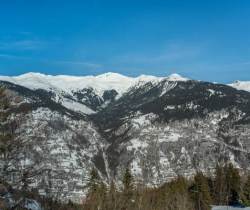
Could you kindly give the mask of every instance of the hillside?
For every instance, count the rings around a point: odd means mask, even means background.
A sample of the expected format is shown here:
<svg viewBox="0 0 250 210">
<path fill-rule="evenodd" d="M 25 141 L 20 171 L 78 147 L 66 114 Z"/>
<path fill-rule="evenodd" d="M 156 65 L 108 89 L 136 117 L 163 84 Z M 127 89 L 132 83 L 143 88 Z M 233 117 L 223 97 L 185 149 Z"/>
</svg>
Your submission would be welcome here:
<svg viewBox="0 0 250 210">
<path fill-rule="evenodd" d="M 30 186 L 35 186 L 39 188 L 41 194 L 56 194 L 60 191 L 60 197 L 77 199 L 85 193 L 86 180 L 92 167 L 96 168 L 103 179 L 108 182 L 114 179 L 119 184 L 122 174 L 126 167 L 130 167 L 137 180 L 149 186 L 158 185 L 179 175 L 190 176 L 198 169 L 208 173 L 213 170 L 218 162 L 231 162 L 238 168 L 250 168 L 250 146 L 249 142 L 250 132 L 250 93 L 239 88 L 234 85 L 226 85 L 188 79 L 175 74 L 168 77 L 141 76 L 134 78 L 112 73 L 108 73 L 97 76 L 75 77 L 69 76 L 52 76 L 35 73 L 29 73 L 16 77 L 0 77 L 0 83 L 6 90 L 13 103 L 13 113 L 16 117 L 19 113 L 25 116 L 17 137 L 28 143 L 23 149 L 25 155 L 16 165 L 27 165 L 35 171 L 39 171 L 30 181 Z M 17 173 L 17 177 L 21 175 Z"/>
</svg>

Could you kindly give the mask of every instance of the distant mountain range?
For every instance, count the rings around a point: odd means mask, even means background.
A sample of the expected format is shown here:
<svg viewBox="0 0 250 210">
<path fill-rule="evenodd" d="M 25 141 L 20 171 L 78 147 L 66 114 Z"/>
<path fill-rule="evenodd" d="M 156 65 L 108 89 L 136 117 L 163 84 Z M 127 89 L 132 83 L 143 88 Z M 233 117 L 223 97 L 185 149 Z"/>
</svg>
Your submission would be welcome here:
<svg viewBox="0 0 250 210">
<path fill-rule="evenodd" d="M 70 76 L 53 76 L 36 73 L 28 73 L 15 77 L 0 76 L 0 84 L 6 88 L 10 98 L 16 98 L 20 100 L 13 100 L 20 109 L 15 109 L 15 113 L 22 113 L 21 108 L 25 108 L 25 118 L 19 138 L 28 140 L 29 144 L 25 151 L 25 158 L 19 163 L 33 166 L 31 168 L 42 171 L 30 181 L 30 186 L 37 187 L 41 194 L 53 195 L 60 191 L 60 196 L 77 199 L 83 195 L 88 174 L 92 167 L 96 168 L 103 179 L 108 182 L 114 179 L 118 184 L 125 168 L 130 167 L 138 182 L 149 185 L 157 185 L 178 175 L 190 176 L 197 170 L 202 170 L 207 173 L 214 168 L 217 163 L 231 161 L 236 167 L 245 168 L 250 168 L 250 91 L 250 82 L 237 82 L 227 85 L 194 80 L 185 78 L 175 74 L 165 77 L 156 77 L 143 75 L 135 78 L 125 76 L 115 73 L 106 73 L 101 75 L 80 77 Z"/>
</svg>

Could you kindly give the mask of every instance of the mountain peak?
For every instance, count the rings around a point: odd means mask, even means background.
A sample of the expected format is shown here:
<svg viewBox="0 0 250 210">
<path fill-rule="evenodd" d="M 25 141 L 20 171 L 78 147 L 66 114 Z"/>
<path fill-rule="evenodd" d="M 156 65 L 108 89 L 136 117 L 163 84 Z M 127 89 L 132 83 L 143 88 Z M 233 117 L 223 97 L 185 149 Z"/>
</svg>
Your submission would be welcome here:
<svg viewBox="0 0 250 210">
<path fill-rule="evenodd" d="M 174 73 L 170 75 L 166 78 L 171 81 L 185 81 L 190 80 L 186 78 L 181 76 L 182 75 L 176 74 L 178 73 Z"/>
<path fill-rule="evenodd" d="M 95 76 L 96 78 L 111 79 L 130 79 L 130 77 L 125 76 L 121 74 L 113 72 L 108 72 Z"/>
<path fill-rule="evenodd" d="M 21 78 L 30 77 L 41 77 L 48 76 L 50 75 L 46 75 L 38 72 L 27 72 L 29 73 L 25 73 L 21 75 L 15 77 L 20 77 L 18 78 L 23 77 Z"/>
</svg>

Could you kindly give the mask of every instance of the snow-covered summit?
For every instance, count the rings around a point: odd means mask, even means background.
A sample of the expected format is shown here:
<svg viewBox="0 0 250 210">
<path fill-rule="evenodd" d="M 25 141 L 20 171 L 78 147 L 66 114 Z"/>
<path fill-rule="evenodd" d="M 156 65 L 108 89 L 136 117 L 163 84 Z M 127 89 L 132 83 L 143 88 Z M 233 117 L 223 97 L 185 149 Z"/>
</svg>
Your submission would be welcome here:
<svg viewBox="0 0 250 210">
<path fill-rule="evenodd" d="M 175 73 L 170 75 L 166 78 L 170 81 L 185 81 L 190 80 L 186 78 L 181 76 L 181 75 Z"/>
<path fill-rule="evenodd" d="M 230 84 L 229 85 L 239 90 L 243 90 L 248 91 L 250 92 L 250 81 L 235 81 L 234 83 Z"/>
<path fill-rule="evenodd" d="M 24 86 L 31 89 L 61 90 L 66 92 L 70 92 L 73 90 L 79 90 L 85 88 L 93 88 L 97 94 L 101 96 L 105 90 L 109 90 L 113 89 L 117 91 L 119 95 L 120 95 L 134 85 L 140 82 L 159 81 L 166 79 L 172 81 L 186 81 L 187 79 L 182 77 L 177 74 L 173 74 L 167 77 L 159 77 L 147 75 L 141 75 L 137 77 L 130 77 L 122 75 L 117 73 L 109 72 L 95 76 L 80 76 L 58 75 L 54 76 L 50 75 L 47 75 L 39 73 L 30 72 L 22 75 L 9 77 L 10 76 L 0 76 L 0 80 L 12 82 L 12 83 Z"/>
</svg>

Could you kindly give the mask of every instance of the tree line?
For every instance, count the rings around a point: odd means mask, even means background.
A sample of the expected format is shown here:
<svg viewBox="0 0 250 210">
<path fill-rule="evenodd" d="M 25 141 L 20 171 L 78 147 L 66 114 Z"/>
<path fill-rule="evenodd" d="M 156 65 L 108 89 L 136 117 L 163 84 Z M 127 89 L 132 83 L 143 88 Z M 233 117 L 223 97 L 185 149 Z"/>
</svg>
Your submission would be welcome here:
<svg viewBox="0 0 250 210">
<path fill-rule="evenodd" d="M 207 176 L 201 172 L 197 172 L 192 178 L 188 179 L 182 176 L 177 177 L 171 181 L 164 184 L 158 187 L 146 187 L 136 184 L 133 176 L 128 168 L 125 170 L 121 187 L 117 188 L 113 181 L 108 186 L 102 181 L 94 169 L 91 172 L 88 187 L 88 192 L 85 200 L 84 200 L 80 209 L 89 210 L 161 210 L 207 210 L 211 209 L 211 205 L 236 205 L 243 204 L 247 206 L 250 205 L 250 175 L 240 175 L 240 171 L 230 163 L 229 164 L 217 165 L 213 175 Z"/>
<path fill-rule="evenodd" d="M 51 210 L 55 208 L 62 210 L 210 210 L 212 205 L 241 205 L 250 206 L 250 174 L 242 173 L 230 163 L 227 164 L 217 165 L 214 173 L 208 176 L 199 171 L 191 178 L 186 178 L 182 176 L 178 176 L 172 180 L 157 187 L 151 187 L 143 186 L 136 182 L 129 168 L 126 169 L 124 173 L 121 186 L 117 186 L 113 180 L 110 184 L 106 184 L 99 176 L 97 170 L 93 169 L 90 173 L 87 185 L 87 194 L 80 204 L 75 204 L 70 201 L 66 204 L 63 204 L 57 201 L 50 201 L 48 206 L 48 200 L 44 200 L 45 209 Z"/>
</svg>

